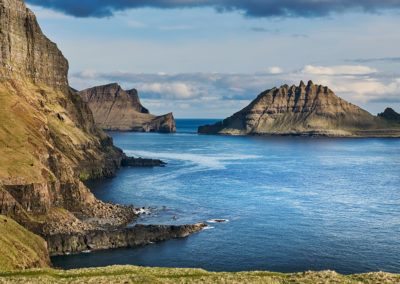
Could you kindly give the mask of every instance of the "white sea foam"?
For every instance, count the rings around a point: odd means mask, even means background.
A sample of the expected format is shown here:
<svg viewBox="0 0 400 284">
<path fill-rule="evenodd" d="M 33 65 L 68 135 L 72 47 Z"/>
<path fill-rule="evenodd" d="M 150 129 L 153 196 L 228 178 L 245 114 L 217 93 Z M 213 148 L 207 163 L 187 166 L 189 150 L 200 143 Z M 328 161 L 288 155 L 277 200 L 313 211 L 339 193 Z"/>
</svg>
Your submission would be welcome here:
<svg viewBox="0 0 400 284">
<path fill-rule="evenodd" d="M 207 220 L 208 223 L 222 223 L 229 222 L 229 220 L 227 219 L 210 219 L 212 220 Z"/>
<path fill-rule="evenodd" d="M 238 154 L 226 155 L 219 155 L 207 154 L 209 155 L 201 154 L 177 153 L 157 152 L 143 151 L 129 150 L 124 151 L 129 155 L 132 155 L 137 157 L 152 158 L 157 158 L 167 160 L 179 160 L 189 162 L 190 164 L 197 165 L 203 168 L 212 169 L 224 169 L 228 161 L 243 160 L 255 159 L 260 158 L 260 156 L 254 155 L 242 155 Z"/>
<path fill-rule="evenodd" d="M 207 226 L 202 229 L 205 230 L 213 229 L 216 227 L 211 226 Z"/>
</svg>

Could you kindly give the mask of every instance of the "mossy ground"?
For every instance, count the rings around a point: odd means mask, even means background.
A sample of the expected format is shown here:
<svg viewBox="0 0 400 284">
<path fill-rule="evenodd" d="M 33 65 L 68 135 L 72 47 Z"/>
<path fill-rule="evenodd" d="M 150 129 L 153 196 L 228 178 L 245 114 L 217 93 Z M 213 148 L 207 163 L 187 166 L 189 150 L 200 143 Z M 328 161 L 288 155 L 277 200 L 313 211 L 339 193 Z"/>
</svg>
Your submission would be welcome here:
<svg viewBox="0 0 400 284">
<path fill-rule="evenodd" d="M 0 215 L 0 270 L 24 269 L 28 267 L 44 267 L 50 265 L 50 260 L 48 256 L 46 243 L 43 239 L 27 230 L 10 218 Z"/>
<path fill-rule="evenodd" d="M 154 268 L 131 266 L 112 266 L 108 267 L 70 270 L 69 271 L 50 269 L 43 269 L 9 272 L 0 272 L 0 283 L 400 283 L 400 275 L 381 272 L 352 275 L 342 275 L 332 271 L 308 272 L 286 274 L 260 271 L 231 273 L 223 272 L 218 273 L 214 272 L 210 272 L 200 269 Z"/>
</svg>

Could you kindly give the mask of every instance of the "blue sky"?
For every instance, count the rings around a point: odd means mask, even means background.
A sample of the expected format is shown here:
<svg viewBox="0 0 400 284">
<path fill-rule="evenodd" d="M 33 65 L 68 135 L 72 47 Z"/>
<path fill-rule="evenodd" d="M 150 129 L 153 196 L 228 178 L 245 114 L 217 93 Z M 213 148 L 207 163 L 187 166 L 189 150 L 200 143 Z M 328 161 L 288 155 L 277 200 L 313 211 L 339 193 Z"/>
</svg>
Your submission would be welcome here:
<svg viewBox="0 0 400 284">
<path fill-rule="evenodd" d="M 137 88 L 143 103 L 152 113 L 159 114 L 173 111 L 177 118 L 223 118 L 243 108 L 262 91 L 283 84 L 297 84 L 302 80 L 327 85 L 338 95 L 376 114 L 389 105 L 400 112 L 400 16 L 400 1 L 332 1 L 293 0 L 277 1 L 207 1 L 179 0 L 153 1 L 57 0 L 28 0 L 28 6 L 34 11 L 45 34 L 58 45 L 70 62 L 69 80 L 72 87 L 79 89 L 117 81 L 126 89 Z M 316 5 L 304 5 L 311 2 Z"/>
</svg>

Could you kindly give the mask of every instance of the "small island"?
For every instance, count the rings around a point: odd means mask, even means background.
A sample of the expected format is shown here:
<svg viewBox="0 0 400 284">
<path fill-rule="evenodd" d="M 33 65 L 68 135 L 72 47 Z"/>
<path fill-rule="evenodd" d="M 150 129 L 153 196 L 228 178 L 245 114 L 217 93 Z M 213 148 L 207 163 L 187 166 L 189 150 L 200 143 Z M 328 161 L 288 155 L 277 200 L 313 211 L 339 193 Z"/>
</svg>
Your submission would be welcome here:
<svg viewBox="0 0 400 284">
<path fill-rule="evenodd" d="M 202 134 L 241 135 L 256 135 L 271 136 L 276 135 L 344 137 L 400 137 L 400 125 L 399 114 L 389 108 L 376 117 L 359 107 L 337 96 L 328 87 L 314 84 L 311 80 L 306 85 L 301 81 L 299 86 L 292 86 L 284 85 L 279 88 L 273 88 L 263 92 L 245 108 L 226 119 L 213 125 L 200 126 L 197 131 Z"/>
</svg>

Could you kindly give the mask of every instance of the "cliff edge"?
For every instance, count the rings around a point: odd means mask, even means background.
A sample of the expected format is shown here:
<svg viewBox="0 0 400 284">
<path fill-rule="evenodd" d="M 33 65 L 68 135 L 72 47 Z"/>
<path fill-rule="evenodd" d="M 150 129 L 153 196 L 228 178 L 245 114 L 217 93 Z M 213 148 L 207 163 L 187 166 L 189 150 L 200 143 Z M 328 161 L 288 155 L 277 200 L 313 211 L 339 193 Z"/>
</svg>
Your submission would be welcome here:
<svg viewBox="0 0 400 284">
<path fill-rule="evenodd" d="M 160 116 L 156 116 L 149 113 L 148 109 L 142 106 L 136 89 L 129 90 L 125 91 L 116 83 L 94 87 L 78 92 L 82 99 L 88 103 L 93 113 L 96 125 L 105 130 L 131 131 L 144 132 L 154 132 L 169 133 L 176 132 L 176 125 L 172 113 Z"/>
<path fill-rule="evenodd" d="M 200 126 L 197 132 L 207 134 L 238 135 L 291 135 L 314 136 L 357 137 L 400 137 L 400 124 L 396 123 L 392 109 L 379 116 L 374 116 L 359 107 L 348 102 L 335 95 L 327 86 L 316 85 L 311 81 L 306 85 L 301 81 L 299 86 L 292 86 L 284 85 L 279 88 L 274 88 L 263 92 L 245 108 L 226 119 L 213 125 Z"/>
</svg>

